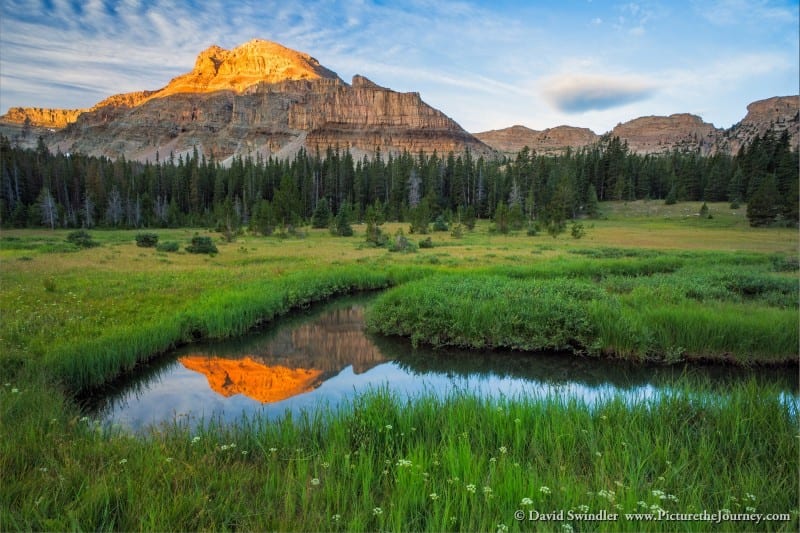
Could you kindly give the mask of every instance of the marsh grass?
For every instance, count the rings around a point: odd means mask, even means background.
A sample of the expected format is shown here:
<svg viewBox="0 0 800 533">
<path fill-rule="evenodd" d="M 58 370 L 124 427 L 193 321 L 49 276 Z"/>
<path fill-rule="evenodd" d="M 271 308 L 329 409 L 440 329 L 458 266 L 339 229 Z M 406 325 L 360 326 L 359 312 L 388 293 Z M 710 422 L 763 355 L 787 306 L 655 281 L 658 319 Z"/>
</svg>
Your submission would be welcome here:
<svg viewBox="0 0 800 533">
<path fill-rule="evenodd" d="M 762 513 L 791 513 L 791 520 L 761 524 L 767 530 L 797 530 L 797 405 L 787 405 L 776 390 L 749 382 L 719 393 L 684 380 L 658 398 L 644 398 L 632 405 L 610 396 L 591 405 L 552 394 L 536 398 L 487 399 L 466 393 L 444 398 L 425 396 L 412 401 L 379 390 L 359 397 L 337 410 L 325 409 L 269 421 L 254 416 L 226 426 L 209 420 L 192 429 L 184 425 L 164 425 L 139 438 L 76 416 L 47 418 L 58 409 L 52 395 L 26 388 L 13 394 L 7 386 L 0 393 L 3 418 L 18 417 L 24 425 L 14 431 L 15 443 L 5 439 L 1 445 L 3 486 L 0 516 L 5 528 L 45 530 L 94 529 L 346 531 L 383 529 L 425 531 L 493 531 L 502 523 L 512 531 L 531 529 L 531 523 L 517 523 L 512 516 L 515 509 L 566 510 L 618 513 L 646 511 L 652 506 L 679 512 L 725 509 L 743 513 L 748 506 Z M 570 523 L 576 530 L 671 531 L 675 524 L 628 521 L 624 517 L 614 523 Z M 744 524 L 735 522 L 716 524 L 698 522 L 684 525 L 693 531 L 738 531 Z M 563 527 L 558 520 L 547 527 Z"/>
<path fill-rule="evenodd" d="M 600 351 L 605 344 L 638 356 L 659 345 L 667 348 L 657 358 L 694 357 L 728 347 L 753 351 L 760 360 L 783 359 L 797 350 L 796 231 L 751 229 L 742 215 L 712 206 L 713 222 L 684 217 L 678 211 L 647 214 L 652 205 L 604 205 L 608 219 L 595 222 L 581 241 L 489 234 L 485 221 L 456 239 L 441 233 L 437 238 L 449 255 L 399 254 L 362 246 L 363 236 L 332 238 L 324 231 L 309 230 L 304 238 L 239 237 L 234 244 L 220 242 L 218 235 L 193 229 L 156 230 L 160 242 L 188 242 L 196 233 L 213 237 L 220 253 L 215 257 L 141 250 L 134 245 L 134 232 L 98 230 L 91 233 L 101 246 L 82 250 L 64 241 L 67 231 L 8 230 L 0 240 L 0 530 L 378 530 L 495 531 L 500 523 L 512 530 L 559 529 L 561 524 L 517 524 L 511 515 L 527 497 L 538 510 L 637 508 L 639 501 L 680 511 L 755 508 L 760 512 L 791 512 L 792 520 L 758 525 L 763 530 L 797 531 L 797 400 L 778 401 L 777 391 L 762 385 L 735 386 L 725 394 L 704 398 L 702 384 L 676 383 L 674 394 L 629 406 L 613 397 L 594 407 L 559 397 L 486 400 L 470 394 L 444 399 L 430 397 L 411 402 L 378 391 L 338 410 L 322 410 L 274 421 L 254 417 L 229 426 L 212 421 L 157 427 L 140 436 L 84 418 L 73 402 L 77 390 L 103 383 L 173 345 L 202 338 L 235 336 L 294 307 L 355 290 L 391 287 L 415 292 L 424 312 L 441 320 L 435 334 L 484 335 L 485 346 L 506 332 L 512 341 L 549 343 Z M 676 523 L 572 523 L 574 530 L 670 531 Z M 488 305 L 466 305 L 457 295 L 490 300 L 507 296 L 519 304 L 520 312 L 498 301 L 500 315 L 531 333 L 523 336 L 499 321 Z M 435 294 L 424 294 L 427 282 L 448 290 L 464 323 L 447 323 Z M 741 530 L 742 523 L 680 524 L 686 530 Z M 544 324 L 554 337 L 548 338 L 527 322 Z M 538 309 L 522 309 L 537 297 L 547 304 Z M 407 224 L 387 223 L 389 236 Z M 487 317 L 482 325 L 470 312 Z M 678 500 L 662 500 L 657 490 Z"/>
<path fill-rule="evenodd" d="M 770 261 L 762 257 L 761 264 L 737 268 L 725 265 L 725 257 L 708 265 L 704 258 L 662 256 L 650 259 L 647 255 L 630 259 L 556 260 L 530 267 L 496 267 L 468 273 L 430 277 L 392 289 L 378 299 L 366 318 L 371 329 L 382 334 L 408 336 L 414 344 L 449 345 L 473 348 L 507 348 L 521 350 L 561 350 L 590 355 L 607 354 L 631 359 L 673 362 L 692 359 L 715 360 L 743 364 L 797 362 L 798 279 L 773 274 Z"/>
</svg>

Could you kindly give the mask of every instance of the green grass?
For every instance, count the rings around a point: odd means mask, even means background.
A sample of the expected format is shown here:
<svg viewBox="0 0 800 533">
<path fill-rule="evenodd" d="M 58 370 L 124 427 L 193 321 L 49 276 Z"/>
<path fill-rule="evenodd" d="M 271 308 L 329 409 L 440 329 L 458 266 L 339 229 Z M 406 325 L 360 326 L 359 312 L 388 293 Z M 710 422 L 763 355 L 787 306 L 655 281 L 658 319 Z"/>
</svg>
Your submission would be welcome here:
<svg viewBox="0 0 800 533">
<path fill-rule="evenodd" d="M 411 337 L 412 342 L 438 346 L 449 345 L 480 349 L 498 347 L 529 351 L 560 350 L 591 355 L 610 355 L 632 359 L 674 362 L 699 359 L 731 362 L 744 365 L 797 362 L 798 343 L 798 283 L 796 277 L 784 277 L 773 272 L 771 260 L 744 267 L 725 266 L 726 257 L 717 257 L 709 267 L 706 257 L 655 257 L 643 256 L 628 259 L 556 260 L 530 268 L 496 267 L 477 272 L 440 275 L 399 286 L 382 295 L 368 313 L 368 325 L 378 333 Z"/>
<path fill-rule="evenodd" d="M 420 293 L 421 311 L 440 321 L 433 333 L 483 334 L 488 345 L 501 333 L 520 345 L 555 345 L 601 352 L 603 345 L 665 359 L 713 354 L 727 362 L 729 346 L 765 361 L 797 356 L 797 238 L 795 230 L 752 229 L 740 215 L 715 211 L 713 222 L 682 215 L 688 204 L 648 215 L 651 204 L 605 204 L 606 219 L 590 222 L 584 239 L 492 235 L 485 221 L 459 239 L 437 233 L 434 249 L 399 255 L 363 245 L 363 226 L 355 225 L 355 237 L 332 238 L 326 230 L 309 230 L 304 238 L 244 237 L 227 244 L 214 234 L 194 229 L 156 230 L 160 240 L 188 244 L 194 235 L 212 235 L 220 252 L 214 257 L 137 248 L 134 231 L 92 230 L 99 247 L 81 250 L 64 242 L 68 231 L 4 230 L 0 248 L 0 530 L 379 530 L 496 530 L 501 523 L 513 530 L 561 529 L 561 524 L 515 523 L 512 513 L 526 497 L 539 510 L 637 508 L 639 501 L 679 511 L 756 508 L 760 512 L 792 512 L 791 521 L 766 523 L 749 529 L 797 531 L 798 407 L 777 402 L 777 391 L 755 383 L 733 387 L 713 400 L 703 396 L 703 385 L 680 381 L 671 395 L 631 407 L 610 396 L 597 408 L 555 397 L 490 400 L 467 395 L 442 400 L 430 397 L 413 404 L 378 392 L 341 409 L 274 421 L 254 418 L 233 425 L 163 426 L 137 436 L 84 419 L 73 400 L 78 390 L 100 385 L 178 343 L 238 335 L 295 307 L 355 290 L 391 287 Z M 575 531 L 741 530 L 742 523 L 571 523 Z M 438 296 L 457 302 L 458 313 L 482 312 L 486 320 L 451 324 L 442 317 Z M 519 306 L 465 305 L 458 295 L 475 299 L 512 298 Z M 384 233 L 391 235 L 408 224 L 386 224 Z M 625 327 L 614 326 L 611 311 L 619 314 Z M 538 297 L 548 304 L 529 308 Z M 679 500 L 662 500 L 655 491 Z"/>
<path fill-rule="evenodd" d="M 318 531 L 389 530 L 434 531 L 495 531 L 501 523 L 513 531 L 529 531 L 534 525 L 514 521 L 516 509 L 565 510 L 618 513 L 649 511 L 652 505 L 674 512 L 728 509 L 733 512 L 792 513 L 789 521 L 763 523 L 691 523 L 681 526 L 693 531 L 797 530 L 797 404 L 790 408 L 779 400 L 778 391 L 751 383 L 739 384 L 719 396 L 700 384 L 683 382 L 662 396 L 631 405 L 611 396 L 592 406 L 554 394 L 538 398 L 489 400 L 466 393 L 443 399 L 430 396 L 411 402 L 377 390 L 342 408 L 271 421 L 251 417 L 229 427 L 208 422 L 195 429 L 168 425 L 141 437 L 132 437 L 77 417 L 48 419 L 52 397 L 42 391 L 4 388 L 0 394 L 3 420 L 23 420 L 14 441 L 3 440 L 0 516 L 4 529 L 200 530 L 215 529 Z M 676 523 L 647 523 L 620 518 L 615 524 L 570 522 L 579 531 L 673 531 Z M 561 520 L 544 527 L 560 530 Z"/>
</svg>

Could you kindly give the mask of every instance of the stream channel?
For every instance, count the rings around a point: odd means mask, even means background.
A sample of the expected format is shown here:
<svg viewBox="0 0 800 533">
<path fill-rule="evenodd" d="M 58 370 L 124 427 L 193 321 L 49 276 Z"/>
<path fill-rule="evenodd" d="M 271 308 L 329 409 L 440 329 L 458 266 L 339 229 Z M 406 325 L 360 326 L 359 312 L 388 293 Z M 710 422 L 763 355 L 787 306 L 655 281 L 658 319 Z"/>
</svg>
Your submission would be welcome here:
<svg viewBox="0 0 800 533">
<path fill-rule="evenodd" d="M 365 332 L 364 310 L 375 294 L 344 297 L 291 314 L 270 324 L 267 328 L 230 341 L 186 345 L 138 368 L 132 373 L 82 401 L 85 413 L 98 421 L 138 431 L 152 424 L 179 422 L 195 425 L 202 420 L 234 421 L 244 413 L 250 415 L 258 413 L 272 418 L 325 406 L 334 407 L 370 389 L 388 390 L 402 397 L 430 393 L 440 396 L 462 393 L 477 394 L 486 397 L 527 397 L 551 394 L 590 403 L 619 395 L 631 402 L 645 401 L 667 393 L 682 374 L 696 376 L 711 383 L 711 394 L 724 395 L 725 386 L 755 374 L 766 384 L 777 384 L 789 409 L 798 408 L 798 384 L 796 368 L 762 368 L 751 370 L 722 366 L 671 366 L 634 364 L 616 360 L 583 358 L 565 354 L 535 354 L 505 351 L 470 351 L 447 349 L 413 348 L 407 339 L 382 337 Z"/>
</svg>

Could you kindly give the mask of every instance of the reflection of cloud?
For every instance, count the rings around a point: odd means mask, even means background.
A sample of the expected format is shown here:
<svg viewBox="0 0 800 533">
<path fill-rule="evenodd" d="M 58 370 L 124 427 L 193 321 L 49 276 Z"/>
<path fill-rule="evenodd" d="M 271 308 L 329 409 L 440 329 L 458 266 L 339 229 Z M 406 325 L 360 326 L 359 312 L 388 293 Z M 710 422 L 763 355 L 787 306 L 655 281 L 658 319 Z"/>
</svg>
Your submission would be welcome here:
<svg viewBox="0 0 800 533">
<path fill-rule="evenodd" d="M 578 75 L 561 75 L 546 81 L 544 85 L 543 95 L 553 106 L 562 111 L 570 113 L 577 113 L 594 110 L 604 110 L 643 100 L 650 97 L 655 91 L 655 86 L 636 78 L 627 78 Z"/>
</svg>

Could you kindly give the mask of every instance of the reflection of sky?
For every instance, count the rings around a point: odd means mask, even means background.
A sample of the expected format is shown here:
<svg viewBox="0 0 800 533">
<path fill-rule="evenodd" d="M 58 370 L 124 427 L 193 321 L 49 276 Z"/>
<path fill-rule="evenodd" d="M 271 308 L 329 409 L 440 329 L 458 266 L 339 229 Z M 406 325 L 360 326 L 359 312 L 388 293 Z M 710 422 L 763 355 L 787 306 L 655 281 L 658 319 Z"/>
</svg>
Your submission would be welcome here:
<svg viewBox="0 0 800 533">
<path fill-rule="evenodd" d="M 176 363 L 156 380 L 136 392 L 128 392 L 115 400 L 106 421 L 139 430 L 150 423 L 170 422 L 188 417 L 193 425 L 199 420 L 220 419 L 231 422 L 242 414 L 261 414 L 271 418 L 279 417 L 289 411 L 295 414 L 323 406 L 334 408 L 359 394 L 376 389 L 387 390 L 402 398 L 431 394 L 441 397 L 464 392 L 486 398 L 531 398 L 552 396 L 567 400 L 575 400 L 590 405 L 614 398 L 621 398 L 630 403 L 650 400 L 669 390 L 648 384 L 623 389 L 610 384 L 591 386 L 575 382 L 554 384 L 534 380 L 499 376 L 491 374 L 456 376 L 440 373 L 414 374 L 393 363 L 381 364 L 359 375 L 349 366 L 314 390 L 279 402 L 264 405 L 241 394 L 226 398 L 211 390 L 204 375 L 191 371 Z M 796 412 L 798 399 L 787 393 L 783 399 L 789 408 Z"/>
</svg>

